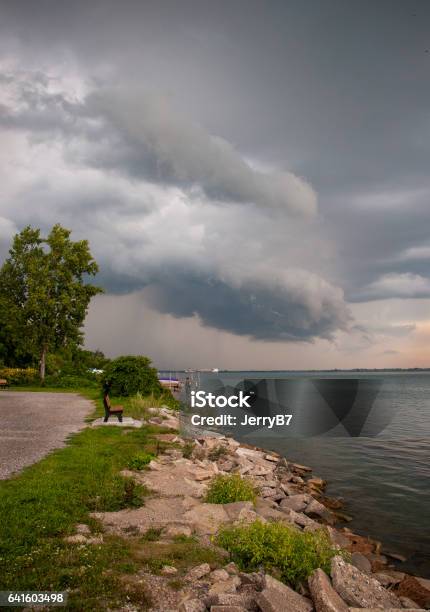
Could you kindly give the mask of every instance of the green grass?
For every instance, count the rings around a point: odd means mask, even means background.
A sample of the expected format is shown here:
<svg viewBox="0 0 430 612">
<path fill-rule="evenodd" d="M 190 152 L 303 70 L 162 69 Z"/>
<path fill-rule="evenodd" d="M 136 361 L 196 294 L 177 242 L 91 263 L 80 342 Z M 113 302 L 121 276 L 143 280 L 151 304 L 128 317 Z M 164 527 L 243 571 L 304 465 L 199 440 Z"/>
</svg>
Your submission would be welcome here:
<svg viewBox="0 0 430 612">
<path fill-rule="evenodd" d="M 119 575 L 124 569 L 131 568 L 129 545 L 121 538 L 106 537 L 106 543 L 99 545 L 77 546 L 64 543 L 63 536 L 73 533 L 76 523 L 85 522 L 97 531 L 97 522 L 89 517 L 91 511 L 110 511 L 141 504 L 146 491 L 118 474 L 138 452 L 147 452 L 153 449 L 154 442 L 149 434 L 158 430 L 153 427 L 129 431 L 117 428 L 89 428 L 71 437 L 68 447 L 53 452 L 40 462 L 26 469 L 18 476 L 0 483 L 0 590 L 58 590 L 71 589 L 69 610 L 103 610 L 110 606 L 124 604 Z"/>
<path fill-rule="evenodd" d="M 306 581 L 310 574 L 317 568 L 322 568 L 326 573 L 330 573 L 331 560 L 334 555 L 339 554 L 338 550 L 333 548 L 328 535 L 324 528 L 314 532 L 303 532 L 282 523 L 264 523 L 257 521 L 251 524 L 233 527 L 226 527 L 220 531 L 215 540 L 218 545 L 223 547 L 230 552 L 232 560 L 244 571 L 256 571 L 261 567 L 278 577 L 284 582 L 295 587 Z"/>
<path fill-rule="evenodd" d="M 224 475 L 216 476 L 210 483 L 206 496 L 207 503 L 224 504 L 240 501 L 250 501 L 254 502 L 257 494 L 257 490 L 250 479 L 243 478 L 238 474 L 233 474 L 229 475 Z"/>
<path fill-rule="evenodd" d="M 134 548 L 131 546 L 131 558 L 144 564 L 154 573 L 158 573 L 164 565 L 172 565 L 178 569 L 180 573 L 184 573 L 191 567 L 204 563 L 208 563 L 214 568 L 220 567 L 225 562 L 224 558 L 216 548 L 204 546 L 190 538 L 185 541 L 175 541 L 171 543 L 152 541 L 146 541 L 143 546 L 139 545 Z"/>
</svg>

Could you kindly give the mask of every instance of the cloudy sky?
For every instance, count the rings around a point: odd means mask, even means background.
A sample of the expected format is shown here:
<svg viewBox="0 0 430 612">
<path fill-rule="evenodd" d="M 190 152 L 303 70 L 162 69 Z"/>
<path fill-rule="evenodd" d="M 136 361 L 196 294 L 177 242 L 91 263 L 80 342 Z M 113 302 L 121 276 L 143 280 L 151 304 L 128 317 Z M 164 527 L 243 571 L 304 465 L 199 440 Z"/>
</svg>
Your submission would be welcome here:
<svg viewBox="0 0 430 612">
<path fill-rule="evenodd" d="M 281 0 L 152 0 L 0 1 L 0 260 L 6 256 L 12 235 L 29 223 L 47 231 L 56 221 L 73 230 L 74 238 L 87 238 L 101 271 L 98 280 L 107 291 L 93 301 L 86 323 L 86 346 L 113 354 L 148 353 L 159 368 L 203 367 L 275 369 L 430 366 L 430 4 L 425 0 Z"/>
</svg>

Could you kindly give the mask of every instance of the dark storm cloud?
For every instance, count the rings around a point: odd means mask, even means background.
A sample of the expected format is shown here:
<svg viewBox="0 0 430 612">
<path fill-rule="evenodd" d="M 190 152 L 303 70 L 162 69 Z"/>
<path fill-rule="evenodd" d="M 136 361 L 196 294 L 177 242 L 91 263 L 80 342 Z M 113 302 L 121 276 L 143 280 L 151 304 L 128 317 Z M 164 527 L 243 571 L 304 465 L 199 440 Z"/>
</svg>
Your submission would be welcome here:
<svg viewBox="0 0 430 612">
<path fill-rule="evenodd" d="M 252 168 L 226 140 L 208 134 L 203 128 L 177 115 L 163 98 L 149 95 L 138 89 L 102 89 L 92 92 L 81 102 L 70 102 L 63 95 L 49 93 L 47 89 L 48 77 L 43 84 L 38 78 L 33 84 L 31 73 L 17 82 L 16 101 L 18 109 L 1 105 L 0 110 L 0 124 L 7 128 L 47 133 L 47 137 L 59 131 L 62 136 L 84 137 L 87 141 L 74 152 L 79 161 L 94 166 L 122 171 L 139 178 L 186 187 L 200 187 L 211 199 L 238 202 L 244 202 L 310 217 L 316 213 L 316 197 L 311 187 L 303 180 L 288 172 L 261 172 Z"/>
<path fill-rule="evenodd" d="M 19 192 L 20 201 L 27 206 L 36 198 L 51 203 L 51 210 L 30 208 L 38 224 L 49 224 L 56 214 L 69 215 L 70 223 L 91 233 L 101 255 L 106 286 L 124 291 L 159 282 L 154 298 L 158 308 L 185 317 L 196 311 L 205 324 L 260 338 L 301 338 L 328 337 L 345 326 L 349 314 L 337 287 L 341 285 L 350 301 L 429 296 L 430 196 L 428 161 L 430 154 L 430 53 L 430 5 L 422 0 L 378 0 L 313 2 L 262 1 L 101 1 L 65 3 L 40 0 L 35 7 L 21 0 L 1 1 L 0 48 L 7 61 L 15 59 L 33 73 L 31 79 L 20 73 L 20 104 L 0 99 L 4 128 L 24 131 L 36 143 L 60 143 L 64 164 L 102 172 L 107 186 L 81 172 L 82 192 L 76 192 L 71 180 L 63 191 L 64 177 L 44 177 L 32 183 L 33 196 Z M 193 199 L 201 197 L 206 215 L 192 230 L 204 236 L 195 243 L 187 234 L 190 218 L 171 229 L 183 272 L 176 274 L 177 261 L 160 235 L 163 250 L 153 252 L 155 227 L 151 220 L 151 208 L 158 224 L 166 224 L 167 215 L 196 214 L 193 203 L 174 211 L 168 204 L 171 191 L 158 209 L 160 194 L 136 193 L 145 179 L 167 189 L 177 189 Z M 309 229 L 296 226 L 288 217 L 315 212 L 315 195 L 307 180 L 319 196 L 320 221 L 337 249 L 338 259 L 321 272 L 323 258 Z M 214 219 L 212 206 L 221 204 L 234 210 L 244 204 L 243 222 Z M 222 235 L 231 231 L 231 242 L 203 250 L 209 233 Z M 240 246 L 250 233 L 257 249 L 252 258 L 240 253 Z M 9 228 L 25 216 L 15 211 L 5 218 Z M 284 251 L 273 245 L 273 235 L 284 232 Z M 68 95 L 58 90 L 55 79 L 68 78 Z M 297 276 L 280 282 L 280 271 L 291 269 Z M 311 254 L 305 257 L 298 243 L 308 241 Z M 181 243 L 194 246 L 182 261 Z M 112 233 L 108 242 L 99 234 L 110 225 Z M 253 272 L 261 260 L 268 262 L 264 272 Z M 137 227 L 144 236 L 139 254 L 139 236 L 131 236 Z M 236 280 L 229 277 L 229 267 L 239 269 Z M 77 82 L 83 89 L 78 95 L 70 94 Z M 120 176 L 128 185 L 114 183 L 111 176 Z M 276 216 L 279 209 L 287 211 L 287 221 Z M 266 225 L 260 211 L 273 216 Z M 4 86 L 12 84 L 11 76 L 3 76 Z"/>
</svg>

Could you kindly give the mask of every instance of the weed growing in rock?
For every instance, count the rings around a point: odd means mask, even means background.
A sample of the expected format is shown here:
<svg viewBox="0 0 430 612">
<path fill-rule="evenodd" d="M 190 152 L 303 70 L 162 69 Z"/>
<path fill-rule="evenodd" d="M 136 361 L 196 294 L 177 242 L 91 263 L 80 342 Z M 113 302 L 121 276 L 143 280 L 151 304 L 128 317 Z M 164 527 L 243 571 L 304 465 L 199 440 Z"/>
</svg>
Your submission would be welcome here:
<svg viewBox="0 0 430 612">
<path fill-rule="evenodd" d="M 213 460 L 211 461 L 216 461 L 222 456 L 226 456 L 224 455 L 228 454 L 228 450 L 225 446 L 219 445 L 221 446 L 214 447 L 208 454 L 208 459 Z"/>
<path fill-rule="evenodd" d="M 143 470 L 151 461 L 151 460 L 155 458 L 153 454 L 144 452 L 139 452 L 128 462 L 128 467 L 133 470 Z"/>
<path fill-rule="evenodd" d="M 254 502 L 257 494 L 257 491 L 253 483 L 248 479 L 243 478 L 238 474 L 233 474 L 229 475 L 224 475 L 216 476 L 210 483 L 206 497 L 207 503 L 223 504 L 241 501 L 250 501 Z"/>
<path fill-rule="evenodd" d="M 188 441 L 183 445 L 182 452 L 184 458 L 190 459 L 192 455 L 194 448 L 194 442 Z"/>
<path fill-rule="evenodd" d="M 273 572 L 279 576 L 282 581 L 296 587 L 307 579 L 310 574 L 317 568 L 322 568 L 326 573 L 330 572 L 331 558 L 340 552 L 333 548 L 327 532 L 323 529 L 312 532 L 302 532 L 291 526 L 279 522 L 269 523 L 263 523 L 258 520 L 248 525 L 223 528 L 215 539 L 216 543 L 230 552 L 232 560 L 244 571 L 255 571 L 262 567 L 269 572 Z"/>
</svg>

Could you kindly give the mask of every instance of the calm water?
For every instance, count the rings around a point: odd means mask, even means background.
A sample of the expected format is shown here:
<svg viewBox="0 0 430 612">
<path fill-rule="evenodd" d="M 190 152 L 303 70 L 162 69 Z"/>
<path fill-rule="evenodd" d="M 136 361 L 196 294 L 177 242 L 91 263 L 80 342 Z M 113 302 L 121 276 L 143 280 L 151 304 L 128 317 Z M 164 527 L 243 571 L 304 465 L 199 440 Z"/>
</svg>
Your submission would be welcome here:
<svg viewBox="0 0 430 612">
<path fill-rule="evenodd" d="M 402 568 L 430 578 L 430 373 L 349 373 L 336 373 L 335 377 L 369 377 L 374 375 L 384 379 L 382 390 L 384 401 L 389 401 L 395 415 L 389 426 L 377 438 L 325 438 L 319 437 L 281 440 L 255 439 L 254 443 L 281 453 L 291 460 L 312 466 L 316 474 L 328 480 L 327 495 L 344 497 L 346 502 L 345 511 L 353 517 L 353 522 L 348 524 L 354 531 L 381 540 L 388 551 L 399 553 L 409 558 Z M 231 377 L 232 384 L 237 378 L 279 378 L 295 376 L 333 377 L 334 373 L 242 372 L 222 373 L 223 380 Z"/>
</svg>

